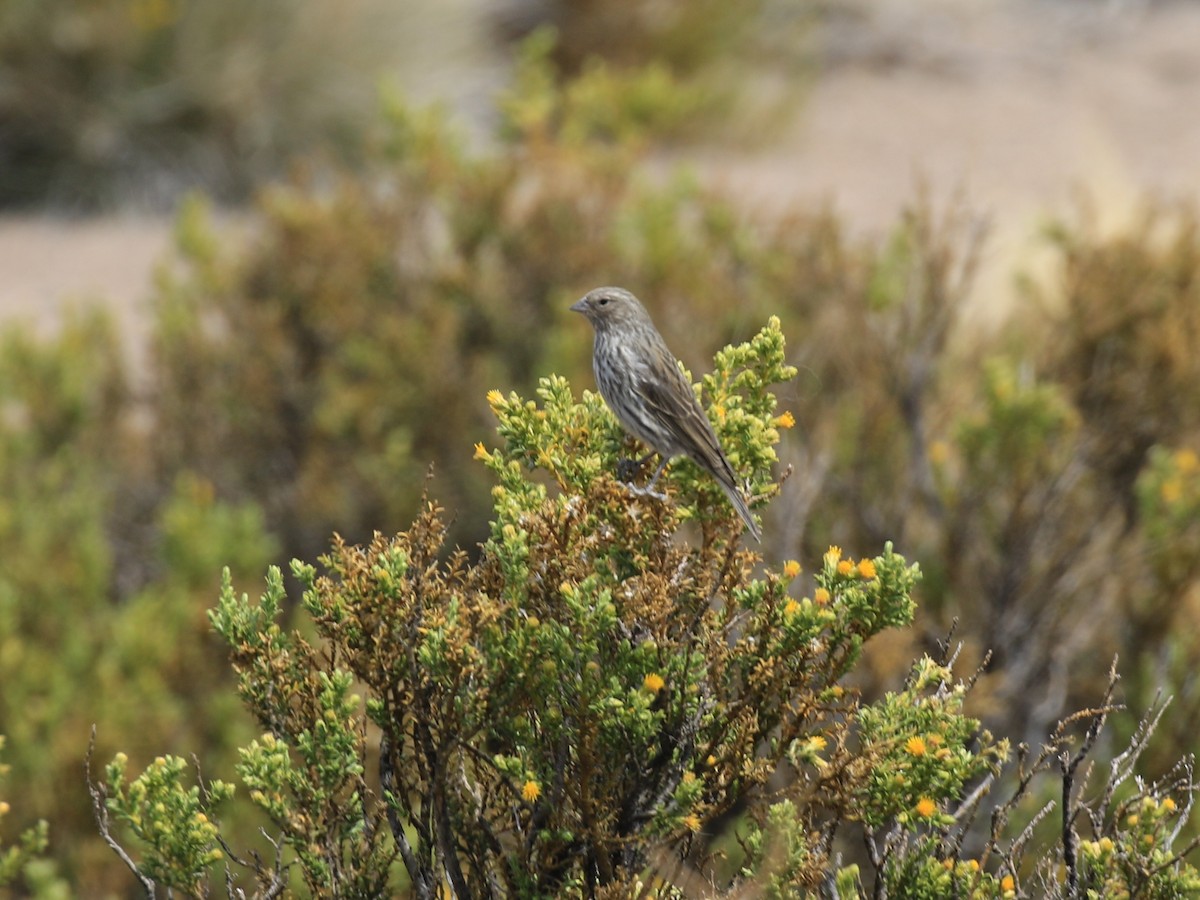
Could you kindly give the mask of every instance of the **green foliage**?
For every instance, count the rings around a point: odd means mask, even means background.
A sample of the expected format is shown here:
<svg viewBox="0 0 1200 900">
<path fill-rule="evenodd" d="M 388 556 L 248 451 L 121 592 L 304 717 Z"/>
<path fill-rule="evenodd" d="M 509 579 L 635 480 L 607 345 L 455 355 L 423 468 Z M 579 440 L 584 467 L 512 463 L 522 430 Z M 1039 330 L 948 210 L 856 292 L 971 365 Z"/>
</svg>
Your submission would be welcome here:
<svg viewBox="0 0 1200 900">
<path fill-rule="evenodd" d="M 119 450 L 120 437 L 117 411 L 122 388 L 118 346 L 110 322 L 98 315 L 72 321 L 52 344 L 39 342 L 29 333 L 11 328 L 0 345 L 0 469 L 0 540 L 8 549 L 0 565 L 0 726 L 12 742 L 10 760 L 19 789 L 18 814 L 34 819 L 72 808 L 66 784 L 79 773 L 79 740 L 86 737 L 91 705 L 104 694 L 89 692 L 107 624 L 107 593 L 112 573 L 112 552 L 105 538 L 105 518 L 114 487 L 102 475 Z"/>
<path fill-rule="evenodd" d="M 22 870 L 33 860 L 44 853 L 49 841 L 49 825 L 43 820 L 19 834 L 16 845 L 10 846 L 0 843 L 0 888 L 12 884 Z M 10 811 L 10 805 L 6 800 L 0 799 L 0 827 Z M 7 776 L 10 769 L 8 765 L 0 763 L 0 784 Z M 0 734 L 0 750 L 4 749 L 5 737 Z"/>
<path fill-rule="evenodd" d="M 891 870 L 887 885 L 888 895 L 923 900 L 940 900 L 947 897 L 967 897 L 976 900 L 991 898 L 998 900 L 1010 900 L 1018 896 L 1013 877 L 1000 878 L 981 868 L 977 860 L 956 861 L 952 859 L 939 859 L 934 855 L 935 845 L 931 842 L 920 849 L 927 851 L 913 854 L 903 866 L 898 866 Z"/>
<path fill-rule="evenodd" d="M 1171 797 L 1142 796 L 1138 801 L 1125 804 L 1114 813 L 1120 818 L 1113 830 L 1113 835 L 1083 842 L 1080 847 L 1080 873 L 1081 895 L 1090 899 L 1142 897 L 1164 900 L 1194 896 L 1200 891 L 1200 872 L 1190 866 L 1180 866 L 1172 844 L 1179 832 L 1180 809 Z"/>
<path fill-rule="evenodd" d="M 779 124 L 800 95 L 798 88 L 818 67 L 815 45 L 809 38 L 813 25 L 824 12 L 821 3 L 765 0 L 731 4 L 710 0 L 637 0 L 618 7 L 589 0 L 552 0 L 522 10 L 520 16 L 495 15 L 504 37 L 521 39 L 523 51 L 533 44 L 551 66 L 544 74 L 561 83 L 596 114 L 597 123 L 636 122 L 644 115 L 673 107 L 667 134 L 705 129 L 723 140 L 755 140 Z"/>
<path fill-rule="evenodd" d="M 995 742 L 989 733 L 979 731 L 979 721 L 963 716 L 961 710 L 967 687 L 963 684 L 951 685 L 951 671 L 926 657 L 916 665 L 904 692 L 889 693 L 878 703 L 862 710 L 859 719 L 864 753 L 878 754 L 880 761 L 871 774 L 863 798 L 863 820 L 873 828 L 893 819 L 911 828 L 926 823 L 950 824 L 954 818 L 938 811 L 942 804 L 959 800 L 968 784 L 976 782 L 989 772 L 995 774 L 1009 755 L 1007 741 Z"/>
<path fill-rule="evenodd" d="M 763 827 L 751 826 L 741 841 L 747 857 L 743 875 L 755 880 L 761 887 L 763 896 L 776 900 L 792 896 L 794 883 L 806 865 L 812 851 L 800 817 L 793 802 L 787 799 L 769 806 Z"/>
<path fill-rule="evenodd" d="M 237 770 L 253 802 L 265 812 L 280 831 L 283 844 L 294 850 L 307 885 L 317 895 L 349 893 L 358 897 L 384 894 L 394 851 L 383 845 L 382 811 L 369 795 L 364 776 L 363 746 L 365 737 L 360 698 L 352 693 L 353 675 L 345 668 L 322 664 L 313 648 L 297 634 L 286 634 L 275 622 L 284 594 L 280 572 L 273 567 L 268 578 L 268 591 L 257 606 L 235 596 L 226 570 L 220 605 L 210 614 L 215 628 L 233 649 L 240 694 L 262 726 L 270 730 L 242 750 Z M 294 574 L 308 585 L 316 577 L 312 568 L 295 563 Z M 364 809 L 375 809 L 364 822 Z"/>
<path fill-rule="evenodd" d="M 578 76 L 561 85 L 555 80 L 550 60 L 558 44 L 556 31 L 544 27 L 522 42 L 513 87 L 500 101 L 506 129 L 511 137 L 537 141 L 553 134 L 567 147 L 586 151 L 598 141 L 626 145 L 652 134 L 660 135 L 679 128 L 706 105 L 706 95 L 694 86 L 688 86 L 674 76 L 669 66 L 660 61 L 629 69 L 615 68 L 599 58 L 592 58 Z"/>
<path fill-rule="evenodd" d="M 106 767 L 107 809 L 127 826 L 147 852 L 139 864 L 147 876 L 167 887 L 183 891 L 194 896 L 201 892 L 206 870 L 224 856 L 216 844 L 218 828 L 203 811 L 231 798 L 235 788 L 220 781 L 213 781 L 206 785 L 206 795 L 202 804 L 199 786 L 183 788 L 182 777 L 187 764 L 179 757 L 158 757 L 141 775 L 125 786 L 126 755 L 121 753 Z"/>
<path fill-rule="evenodd" d="M 132 406 L 112 322 L 99 314 L 78 315 L 50 340 L 11 326 L 0 343 L 0 476 L 0 537 L 8 548 L 0 567 L 0 725 L 11 738 L 15 819 L 26 828 L 41 818 L 52 822 L 63 837 L 51 847 L 64 874 L 81 882 L 104 886 L 105 848 L 72 837 L 95 831 L 84 799 L 75 788 L 90 725 L 99 724 L 103 753 L 116 749 L 108 742 L 118 734 L 131 754 L 143 758 L 171 739 L 203 745 L 216 765 L 246 736 L 246 723 L 234 697 L 220 687 L 228 678 L 203 614 L 220 562 L 261 571 L 273 549 L 255 509 L 218 500 L 204 481 L 184 477 L 156 503 L 131 418 Z M 26 865 L 20 879 L 25 890 L 51 897 L 56 874 Z"/>
</svg>

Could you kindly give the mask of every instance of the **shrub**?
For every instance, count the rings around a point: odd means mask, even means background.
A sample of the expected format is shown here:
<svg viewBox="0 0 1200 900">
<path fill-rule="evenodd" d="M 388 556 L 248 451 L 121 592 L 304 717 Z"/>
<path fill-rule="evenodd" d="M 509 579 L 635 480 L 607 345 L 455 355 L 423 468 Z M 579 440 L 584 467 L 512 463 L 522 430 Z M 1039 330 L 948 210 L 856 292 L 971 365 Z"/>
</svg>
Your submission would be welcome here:
<svg viewBox="0 0 1200 900">
<path fill-rule="evenodd" d="M 205 895 L 217 864 L 247 871 L 263 897 L 284 887 L 293 868 L 317 896 L 376 895 L 395 890 L 394 861 L 400 859 L 414 896 L 687 896 L 699 889 L 811 897 L 832 885 L 852 897 L 866 873 L 877 895 L 939 897 L 959 889 L 981 897 L 1015 897 L 1019 879 L 1064 897 L 1090 886 L 1180 896 L 1200 881 L 1175 844 L 1196 795 L 1188 761 L 1157 783 L 1129 782 L 1162 712 L 1152 713 L 1103 779 L 1085 764 L 1113 707 L 1114 672 L 1102 704 L 1065 720 L 1039 754 L 1020 746 L 1006 782 L 999 781 L 1011 751 L 962 711 L 971 683 L 954 681 L 949 665 L 923 657 L 902 689 L 869 703 L 843 684 L 872 636 L 911 623 L 917 570 L 887 546 L 875 559 L 852 560 L 830 547 L 804 592 L 797 562 L 774 569 L 740 547 L 741 522 L 706 477 L 686 461 L 671 468 L 665 500 L 634 493 L 611 476 L 629 445 L 597 395 L 574 396 L 566 380 L 548 376 L 534 401 L 491 393 L 501 444 L 474 454 L 496 478 L 491 534 L 478 561 L 441 553 L 446 530 L 432 502 L 401 535 L 354 547 L 338 540 L 319 570 L 298 560 L 292 566 L 319 641 L 281 627 L 283 574 L 273 567 L 259 602 L 235 594 L 228 572 L 211 622 L 230 648 L 243 699 L 264 733 L 241 749 L 237 772 L 251 799 L 273 822 L 274 859 L 245 858 L 220 840 L 216 808 L 234 789 L 221 783 L 185 787 L 182 760 L 163 758 L 128 784 L 120 755 L 92 791 L 103 834 L 120 849 L 111 818 L 129 824 L 139 858 L 118 850 L 149 891 L 168 885 Z M 767 386 L 791 378 L 777 319 L 748 343 L 721 352 L 703 386 L 704 402 L 761 503 L 779 490 L 770 472 L 782 417 Z M 1062 799 L 1025 815 L 1019 806 L 1056 769 Z M 1062 819 L 1061 840 L 1032 850 L 1032 828 L 1055 810 Z M 868 857 L 860 867 L 840 861 L 845 839 L 856 827 L 865 835 Z M 988 828 L 973 828 L 985 796 L 1004 787 Z M 737 852 L 717 840 L 734 821 Z M 1059 859 L 1067 866 L 1067 888 L 1058 888 Z"/>
</svg>

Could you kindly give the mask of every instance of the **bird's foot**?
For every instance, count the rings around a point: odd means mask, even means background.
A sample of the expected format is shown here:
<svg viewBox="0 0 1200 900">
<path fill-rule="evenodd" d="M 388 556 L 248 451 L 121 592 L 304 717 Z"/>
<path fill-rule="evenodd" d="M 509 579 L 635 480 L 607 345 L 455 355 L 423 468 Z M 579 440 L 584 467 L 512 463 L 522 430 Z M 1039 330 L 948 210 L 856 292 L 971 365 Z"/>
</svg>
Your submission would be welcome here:
<svg viewBox="0 0 1200 900">
<path fill-rule="evenodd" d="M 642 486 L 627 482 L 626 487 L 631 493 L 637 496 L 652 498 L 662 502 L 667 502 L 669 498 L 666 493 L 654 490 L 652 485 Z"/>
</svg>

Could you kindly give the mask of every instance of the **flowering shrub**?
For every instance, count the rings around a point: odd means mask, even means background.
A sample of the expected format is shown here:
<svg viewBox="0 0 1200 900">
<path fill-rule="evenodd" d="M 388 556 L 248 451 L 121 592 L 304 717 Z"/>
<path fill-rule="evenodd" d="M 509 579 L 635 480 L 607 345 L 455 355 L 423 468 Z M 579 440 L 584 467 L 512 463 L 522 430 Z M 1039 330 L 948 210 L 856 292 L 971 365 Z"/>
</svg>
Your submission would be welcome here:
<svg viewBox="0 0 1200 900">
<path fill-rule="evenodd" d="M 397 891 L 402 872 L 415 897 L 681 896 L 754 887 L 778 898 L 830 890 L 854 897 L 865 874 L 891 896 L 1017 897 L 1019 879 L 1049 885 L 1056 855 L 1065 860 L 1075 886 L 1100 880 L 1133 885 L 1143 872 L 1106 847 L 1140 840 L 1162 885 L 1190 885 L 1197 875 L 1171 846 L 1192 805 L 1190 766 L 1119 801 L 1117 789 L 1132 769 L 1115 769 L 1098 800 L 1079 800 L 1091 776 L 1079 770 L 1111 709 L 1111 700 L 1068 721 L 1034 760 L 1021 748 L 1008 798 L 996 801 L 990 829 L 974 827 L 976 815 L 1004 772 L 1011 750 L 962 711 L 970 683 L 956 681 L 948 664 L 922 657 L 903 688 L 869 704 L 844 683 L 873 635 L 911 623 L 918 570 L 887 546 L 873 559 L 854 560 L 831 546 L 807 585 L 796 560 L 774 568 L 740 546 L 741 522 L 701 472 L 685 461 L 670 467 L 664 498 L 634 493 L 612 475 L 632 447 L 599 398 L 553 376 L 542 380 L 536 400 L 491 392 L 500 444 L 474 454 L 494 475 L 492 530 L 477 561 L 446 551 L 440 509 L 429 501 L 407 532 L 354 547 L 337 538 L 321 567 L 292 563 L 317 640 L 280 624 L 285 597 L 282 572 L 272 567 L 259 602 L 235 593 L 228 573 L 211 621 L 230 649 L 242 699 L 264 733 L 242 749 L 237 771 L 249 799 L 273 824 L 274 860 L 242 854 L 219 842 L 218 806 L 234 792 L 220 781 L 186 788 L 181 761 L 162 758 L 127 786 L 122 756 L 93 789 L 100 828 L 145 885 L 171 885 L 202 895 L 217 864 L 251 879 L 264 897 L 300 877 L 315 896 L 376 895 Z M 758 505 L 779 494 L 772 449 L 788 420 L 768 388 L 793 377 L 777 319 L 749 341 L 719 353 L 701 393 L 719 433 L 740 459 Z M 1031 828 L 1050 808 L 1021 823 L 1018 804 L 1060 762 L 1065 803 L 1062 848 L 1043 858 L 1025 856 Z M 855 830 L 865 836 L 866 858 L 848 866 L 842 859 Z M 110 811 L 140 847 L 138 860 L 120 846 Z M 1073 820 L 1089 819 L 1091 837 L 1081 845 Z M 1076 748 L 1069 730 L 1077 721 L 1088 725 Z M 968 850 L 982 836 L 983 854 Z"/>
<path fill-rule="evenodd" d="M 889 762 L 890 742 L 858 752 L 848 743 L 857 700 L 837 682 L 853 667 L 867 638 L 911 620 L 915 569 L 892 551 L 855 565 L 828 554 L 812 597 L 793 598 L 798 564 L 755 575 L 756 556 L 739 548 L 739 521 L 702 474 L 686 462 L 671 467 L 668 501 L 632 495 L 612 474 L 627 442 L 597 395 L 576 399 L 563 378 L 543 379 L 539 403 L 492 392 L 502 445 L 475 454 L 497 477 L 493 529 L 477 564 L 456 553 L 440 562 L 445 529 L 432 502 L 406 533 L 359 548 L 336 542 L 322 573 L 303 563 L 292 565 L 321 642 L 315 645 L 276 624 L 284 596 L 281 574 L 274 569 L 260 603 L 237 597 L 228 581 L 211 619 L 232 650 L 242 696 L 266 732 L 243 750 L 238 772 L 316 893 L 381 889 L 397 854 L 418 896 L 433 895 L 444 881 L 460 896 L 526 896 L 631 888 L 648 870 L 665 874 L 683 863 L 716 879 L 712 839 L 732 813 L 761 833 L 789 797 L 805 833 L 830 829 L 788 873 L 788 884 L 815 886 L 823 876 L 834 826 L 860 801 L 852 786 Z M 704 384 L 708 407 L 722 407 L 717 429 L 736 448 L 759 503 L 779 491 L 770 471 L 781 418 L 767 386 L 791 378 L 777 321 L 749 342 L 721 353 Z M 959 752 L 972 726 L 947 707 L 930 713 L 928 725 Z M 115 764 L 107 773 L 108 806 L 133 822 L 122 767 Z M 172 862 L 158 843 L 149 843 L 141 871 L 152 879 Z M 368 745 L 378 743 L 379 788 L 367 778 Z M 795 767 L 790 787 L 770 786 L 782 760 Z"/>
</svg>

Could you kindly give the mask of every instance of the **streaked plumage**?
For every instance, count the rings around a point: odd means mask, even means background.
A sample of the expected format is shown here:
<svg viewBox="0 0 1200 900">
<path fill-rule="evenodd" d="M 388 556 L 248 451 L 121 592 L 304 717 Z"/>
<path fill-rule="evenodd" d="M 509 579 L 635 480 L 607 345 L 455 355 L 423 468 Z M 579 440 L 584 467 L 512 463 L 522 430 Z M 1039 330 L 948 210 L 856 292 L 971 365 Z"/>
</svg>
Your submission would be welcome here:
<svg viewBox="0 0 1200 900">
<path fill-rule="evenodd" d="M 760 531 L 737 485 L 737 479 L 719 443 L 714 430 L 677 363 L 643 306 L 632 293 L 617 287 L 596 288 L 572 306 L 572 310 L 583 314 L 594 326 L 593 368 L 599 391 L 624 428 L 663 458 L 650 484 L 654 484 L 670 458 L 684 455 L 713 476 L 756 539 L 760 539 Z"/>
</svg>

